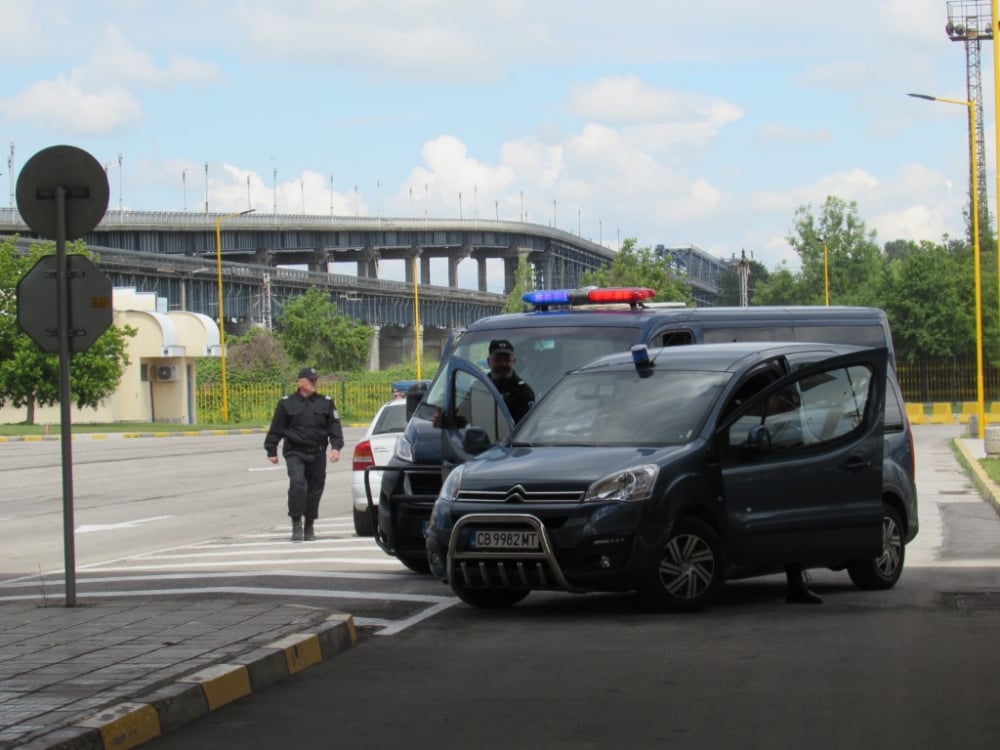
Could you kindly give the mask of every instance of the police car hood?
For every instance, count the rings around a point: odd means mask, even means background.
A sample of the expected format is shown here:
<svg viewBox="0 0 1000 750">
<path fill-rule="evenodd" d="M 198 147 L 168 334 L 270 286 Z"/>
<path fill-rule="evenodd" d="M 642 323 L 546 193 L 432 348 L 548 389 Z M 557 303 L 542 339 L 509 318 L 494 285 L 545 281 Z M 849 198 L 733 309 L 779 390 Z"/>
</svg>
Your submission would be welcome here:
<svg viewBox="0 0 1000 750">
<path fill-rule="evenodd" d="M 497 446 L 465 465 L 462 481 L 462 490 L 504 490 L 518 484 L 530 491 L 558 491 L 584 490 L 596 480 L 614 472 L 645 464 L 657 464 L 662 467 L 679 460 L 697 450 L 698 441 L 684 445 L 654 448 L 646 447 L 613 447 L 603 446 L 591 448 L 572 447 L 515 447 Z"/>
</svg>

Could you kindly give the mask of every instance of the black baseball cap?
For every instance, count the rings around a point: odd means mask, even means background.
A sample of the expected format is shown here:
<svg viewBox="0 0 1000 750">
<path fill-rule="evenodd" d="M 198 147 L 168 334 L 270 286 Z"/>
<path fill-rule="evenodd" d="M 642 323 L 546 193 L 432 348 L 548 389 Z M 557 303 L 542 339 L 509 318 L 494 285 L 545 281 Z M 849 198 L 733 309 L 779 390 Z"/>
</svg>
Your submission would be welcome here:
<svg viewBox="0 0 1000 750">
<path fill-rule="evenodd" d="M 493 339 L 489 345 L 489 354 L 500 353 L 504 353 L 512 355 L 514 354 L 514 348 L 510 341 L 505 339 Z"/>
<path fill-rule="evenodd" d="M 301 369 L 298 374 L 298 379 L 307 379 L 313 381 L 318 380 L 318 376 L 317 372 L 314 368 L 310 367 L 306 367 Z"/>
</svg>

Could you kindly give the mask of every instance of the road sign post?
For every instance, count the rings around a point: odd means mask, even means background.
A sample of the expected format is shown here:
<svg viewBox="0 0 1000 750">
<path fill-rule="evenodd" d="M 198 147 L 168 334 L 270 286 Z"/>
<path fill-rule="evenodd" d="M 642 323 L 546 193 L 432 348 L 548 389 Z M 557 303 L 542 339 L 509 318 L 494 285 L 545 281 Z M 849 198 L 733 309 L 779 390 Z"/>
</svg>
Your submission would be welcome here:
<svg viewBox="0 0 1000 750">
<path fill-rule="evenodd" d="M 56 239 L 56 262 L 47 261 L 41 270 L 37 264 L 22 281 L 27 281 L 26 293 L 38 284 L 51 288 L 54 270 L 56 300 L 55 335 L 60 364 L 60 430 L 61 434 L 66 607 L 76 605 L 75 555 L 73 505 L 70 358 L 71 351 L 84 351 L 111 323 L 110 284 L 96 268 L 88 276 L 86 267 L 73 261 L 72 265 L 83 273 L 73 278 L 90 279 L 78 287 L 91 292 L 90 300 L 105 300 L 96 304 L 98 308 L 107 307 L 79 330 L 91 328 L 80 337 L 80 349 L 71 346 L 73 312 L 79 312 L 79 317 L 87 317 L 85 311 L 74 310 L 71 298 L 71 273 L 66 251 L 66 240 L 78 238 L 95 228 L 106 211 L 109 194 L 107 176 L 99 162 L 87 152 L 73 146 L 53 146 L 37 153 L 25 164 L 18 178 L 16 190 L 18 210 L 28 226 L 40 236 Z M 43 350 L 51 352 L 51 317 L 36 309 L 47 300 L 42 296 L 27 302 L 23 317 L 19 283 L 18 288 L 18 323 L 26 330 L 40 328 L 41 337 L 30 334 Z M 79 293 L 78 300 L 85 300 L 85 295 Z"/>
</svg>

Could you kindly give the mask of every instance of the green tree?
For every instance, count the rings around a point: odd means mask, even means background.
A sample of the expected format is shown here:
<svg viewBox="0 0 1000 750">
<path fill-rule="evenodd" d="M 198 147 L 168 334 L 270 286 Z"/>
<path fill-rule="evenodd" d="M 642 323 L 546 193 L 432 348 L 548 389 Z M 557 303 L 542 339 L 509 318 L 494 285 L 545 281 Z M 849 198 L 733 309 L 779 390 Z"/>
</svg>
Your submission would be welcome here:
<svg viewBox="0 0 1000 750">
<path fill-rule="evenodd" d="M 889 263 L 887 273 L 889 278 L 882 304 L 890 320 L 898 360 L 912 362 L 922 357 L 975 356 L 974 305 L 968 303 L 973 281 L 971 252 L 953 253 L 943 246 L 921 241 Z"/>
<path fill-rule="evenodd" d="M 522 300 L 522 296 L 526 293 L 534 290 L 533 266 L 526 257 L 521 256 L 515 271 L 514 284 L 505 302 L 502 312 L 507 313 L 523 312 L 526 308 L 525 304 Z"/>
<path fill-rule="evenodd" d="M 34 424 L 36 407 L 59 404 L 60 365 L 58 355 L 44 353 L 17 325 L 17 282 L 33 267 L 40 257 L 55 253 L 54 242 L 34 243 L 27 254 L 21 254 L 14 237 L 0 239 L 0 406 L 10 402 L 15 408 L 26 408 L 26 423 Z M 111 325 L 87 351 L 70 355 L 70 391 L 73 402 L 79 408 L 95 408 L 116 390 L 128 364 L 127 340 L 138 332 L 130 326 L 118 327 Z M 83 243 L 71 243 L 67 250 L 93 258 Z"/>
<path fill-rule="evenodd" d="M 648 247 L 636 248 L 636 238 L 626 238 L 610 265 L 583 274 L 582 281 L 583 285 L 594 285 L 606 287 L 625 287 L 640 286 L 652 288 L 656 291 L 655 302 L 683 302 L 688 305 L 693 304 L 692 293 L 684 275 L 678 273 L 672 266 L 672 260 L 669 254 L 660 255 L 654 252 Z"/>
<path fill-rule="evenodd" d="M 371 345 L 372 329 L 340 314 L 336 306 L 330 299 L 328 293 L 314 287 L 302 295 L 289 300 L 277 321 L 278 337 L 287 355 L 296 366 L 314 366 L 324 373 L 363 369 L 367 363 Z"/>
<path fill-rule="evenodd" d="M 830 303 L 841 305 L 877 305 L 884 283 L 885 264 L 874 230 L 868 230 L 860 216 L 856 202 L 848 202 L 829 195 L 817 215 L 813 215 L 811 204 L 800 206 L 797 210 L 794 230 L 787 240 L 803 261 L 801 279 L 812 304 L 825 304 L 826 273 L 829 273 Z"/>
<path fill-rule="evenodd" d="M 243 336 L 227 337 L 227 381 L 231 384 L 243 383 L 250 384 L 274 383 L 286 385 L 291 368 L 288 357 L 279 339 L 272 332 L 256 326 Z M 205 357 L 198 360 L 198 379 L 201 384 L 221 384 L 221 363 L 219 357 Z"/>
</svg>

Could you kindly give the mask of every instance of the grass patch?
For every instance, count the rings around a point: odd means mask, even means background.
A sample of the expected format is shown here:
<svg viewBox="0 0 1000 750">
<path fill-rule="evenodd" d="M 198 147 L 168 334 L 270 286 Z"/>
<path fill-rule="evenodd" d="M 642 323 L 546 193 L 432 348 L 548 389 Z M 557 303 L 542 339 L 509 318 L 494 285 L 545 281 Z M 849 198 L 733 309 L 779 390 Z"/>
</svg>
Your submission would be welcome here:
<svg viewBox="0 0 1000 750">
<path fill-rule="evenodd" d="M 986 458 L 980 459 L 980 463 L 990 480 L 1000 485 L 1000 459 L 996 458 Z"/>
<path fill-rule="evenodd" d="M 259 422 L 243 422 L 236 424 L 200 424 L 158 423 L 73 423 L 72 433 L 91 433 L 172 432 L 198 432 L 202 431 L 267 428 L 269 423 Z M 48 434 L 58 435 L 61 431 L 60 425 L 30 425 L 21 423 L 0 425 L 0 436 L 36 436 Z"/>
</svg>

